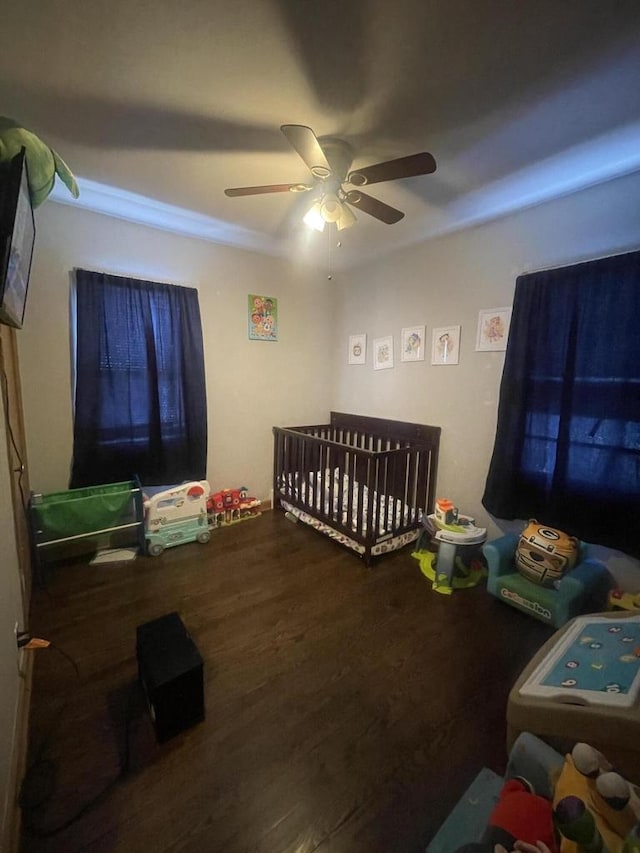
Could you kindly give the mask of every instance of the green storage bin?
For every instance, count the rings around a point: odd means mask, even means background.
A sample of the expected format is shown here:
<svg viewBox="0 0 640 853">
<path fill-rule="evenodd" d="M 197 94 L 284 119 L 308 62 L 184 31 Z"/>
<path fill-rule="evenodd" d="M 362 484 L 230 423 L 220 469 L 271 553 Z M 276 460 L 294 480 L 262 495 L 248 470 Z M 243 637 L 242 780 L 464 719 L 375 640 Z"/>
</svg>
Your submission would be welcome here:
<svg viewBox="0 0 640 853">
<path fill-rule="evenodd" d="M 30 506 L 31 526 L 36 552 L 58 543 L 73 542 L 94 539 L 99 535 L 126 529 L 136 530 L 139 547 L 144 550 L 142 492 L 138 480 L 93 486 L 46 494 L 32 494 Z"/>
<path fill-rule="evenodd" d="M 38 532 L 44 541 L 70 537 L 108 528 L 135 520 L 135 509 L 132 505 L 132 488 L 138 488 L 132 481 L 112 484 L 95 486 L 36 496 L 32 504 Z"/>
</svg>

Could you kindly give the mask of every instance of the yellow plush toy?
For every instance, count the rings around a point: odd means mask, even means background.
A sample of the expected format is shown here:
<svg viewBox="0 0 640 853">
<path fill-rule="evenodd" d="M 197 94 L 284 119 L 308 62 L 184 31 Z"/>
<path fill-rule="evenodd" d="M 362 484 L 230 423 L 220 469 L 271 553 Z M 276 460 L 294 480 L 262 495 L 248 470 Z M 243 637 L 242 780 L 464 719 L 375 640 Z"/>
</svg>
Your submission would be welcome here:
<svg viewBox="0 0 640 853">
<path fill-rule="evenodd" d="M 31 202 L 34 208 L 43 202 L 52 191 L 57 173 L 75 199 L 79 196 L 79 190 L 75 178 L 66 164 L 58 154 L 30 131 L 22 127 L 12 119 L 0 116 L 0 163 L 9 162 L 25 147 Z"/>
<path fill-rule="evenodd" d="M 578 554 L 578 540 L 562 531 L 542 524 L 532 518 L 521 534 L 516 551 L 515 562 L 518 570 L 526 579 L 543 586 L 552 586 L 561 579 L 564 573 L 575 566 Z"/>
<path fill-rule="evenodd" d="M 620 853 L 624 849 L 634 849 L 624 847 L 625 842 L 640 819 L 640 802 L 633 786 L 617 773 L 613 772 L 610 764 L 599 752 L 587 744 L 578 743 L 565 758 L 565 762 L 555 786 L 553 802 L 557 820 L 562 805 L 576 801 L 582 804 L 584 814 L 589 814 L 593 834 L 589 840 L 583 839 L 582 844 L 577 841 L 579 832 L 567 832 L 565 827 L 559 826 L 562 834 L 561 853 L 579 853 L 580 849 L 598 850 L 596 839 L 611 853 Z M 583 817 L 581 821 L 584 827 L 586 823 Z"/>
</svg>

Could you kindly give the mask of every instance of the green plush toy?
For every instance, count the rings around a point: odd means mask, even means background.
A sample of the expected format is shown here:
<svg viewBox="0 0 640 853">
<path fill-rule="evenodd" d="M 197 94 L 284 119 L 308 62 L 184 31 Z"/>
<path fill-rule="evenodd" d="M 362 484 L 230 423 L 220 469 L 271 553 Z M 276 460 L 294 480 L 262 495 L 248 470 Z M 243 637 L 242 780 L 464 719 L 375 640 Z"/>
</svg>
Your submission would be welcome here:
<svg viewBox="0 0 640 853">
<path fill-rule="evenodd" d="M 26 156 L 29 180 L 29 187 L 32 205 L 35 208 L 45 200 L 54 187 L 56 172 L 74 197 L 78 197 L 79 191 L 75 178 L 66 164 L 58 154 L 35 135 L 7 117 L 0 116 L 0 163 L 11 161 L 21 150 L 23 146 L 26 150 Z"/>
</svg>

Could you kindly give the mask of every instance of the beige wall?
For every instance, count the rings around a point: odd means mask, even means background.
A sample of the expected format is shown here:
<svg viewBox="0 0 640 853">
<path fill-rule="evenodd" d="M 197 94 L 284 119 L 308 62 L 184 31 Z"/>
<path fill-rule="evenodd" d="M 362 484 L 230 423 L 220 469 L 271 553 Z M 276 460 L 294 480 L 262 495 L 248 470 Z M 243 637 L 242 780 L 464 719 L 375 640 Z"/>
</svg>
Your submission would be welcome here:
<svg viewBox="0 0 640 853">
<path fill-rule="evenodd" d="M 6 425 L 4 406 L 0 402 L 0 540 L 2 551 L 0 562 L 0 683 L 2 687 L 0 701 L 0 849 L 6 834 L 5 822 L 9 813 L 8 797 L 10 793 L 8 786 L 12 764 L 20 681 L 16 638 L 14 629 L 17 621 L 23 629 L 22 604 L 11 492 Z"/>
<path fill-rule="evenodd" d="M 193 286 L 199 289 L 205 341 L 210 436 L 208 476 L 213 487 L 246 484 L 263 499 L 269 496 L 271 472 L 271 425 L 322 419 L 333 409 L 438 424 L 443 428 L 438 493 L 450 497 L 494 534 L 510 525 L 490 519 L 480 503 L 493 444 L 503 353 L 475 353 L 477 311 L 511 304 L 516 276 L 522 272 L 637 248 L 640 241 L 640 175 L 610 182 L 480 227 L 404 250 L 368 266 L 338 274 L 328 283 L 325 270 L 305 271 L 285 261 L 164 233 L 50 202 L 37 211 L 37 243 L 25 325 L 19 336 L 26 428 L 33 489 L 48 491 L 67 487 L 72 445 L 68 301 L 70 269 L 78 266 Z M 457 324 L 462 326 L 460 365 L 447 367 L 431 365 L 428 351 L 424 363 L 400 363 L 399 340 L 401 327 L 426 323 L 428 344 L 434 327 Z M 246 330 L 246 295 L 256 291 L 280 298 L 280 341 L 276 344 L 249 342 Z M 639 561 L 599 549 L 616 577 L 628 588 L 640 588 Z M 372 338 L 394 334 L 396 365 L 392 371 L 371 370 Z M 347 335 L 362 332 L 368 333 L 368 365 L 346 365 Z"/>
<path fill-rule="evenodd" d="M 245 483 L 262 498 L 269 496 L 271 469 L 271 425 L 320 420 L 332 409 L 437 424 L 443 428 L 438 490 L 489 527 L 492 536 L 509 525 L 490 518 L 480 503 L 493 442 L 503 353 L 475 353 L 477 311 L 511 304 L 516 276 L 522 272 L 637 248 L 640 242 L 640 175 L 603 185 L 478 228 L 411 248 L 365 268 L 336 275 L 328 283 L 324 271 L 305 272 L 283 261 L 164 233 L 49 202 L 37 210 L 37 239 L 25 324 L 18 337 L 31 484 L 38 491 L 66 489 L 72 449 L 69 324 L 69 275 L 76 266 L 198 287 L 203 318 L 210 436 L 208 477 L 214 487 Z M 0 720 L 0 807 L 4 809 L 19 683 L 13 628 L 21 613 L 17 562 L 9 496 L 4 419 L 0 416 L 0 540 L 4 549 L 0 568 L 0 678 L 3 685 Z M 453 367 L 431 367 L 430 362 L 400 363 L 399 338 L 401 327 L 425 323 L 429 342 L 433 326 L 462 325 L 460 365 Z M 247 341 L 246 296 L 251 292 L 270 294 L 280 299 L 280 342 L 273 344 Z M 640 590 L 640 563 L 615 552 L 597 549 L 620 582 L 629 589 Z M 392 371 L 372 371 L 370 346 L 374 337 L 394 334 L 396 365 Z M 368 364 L 362 367 L 346 365 L 348 334 L 365 332 L 369 336 Z"/>
<path fill-rule="evenodd" d="M 492 520 L 480 503 L 493 444 L 504 353 L 475 352 L 478 310 L 512 305 L 516 275 L 528 271 L 638 248 L 640 244 L 640 175 L 599 186 L 480 227 L 406 249 L 383 261 L 341 276 L 341 286 L 334 289 L 334 312 L 336 319 L 336 343 L 334 361 L 335 388 L 332 408 L 442 426 L 442 438 L 437 494 L 451 498 L 464 512 L 475 516 L 479 525 L 488 526 L 491 537 L 511 525 Z M 432 328 L 459 324 L 462 328 L 459 366 L 433 366 L 429 363 Z M 424 363 L 401 363 L 399 345 L 401 328 L 426 323 L 428 350 Z M 597 549 L 619 581 L 640 591 L 640 562 L 604 549 Z M 370 345 L 374 338 L 393 334 L 396 366 L 391 370 L 373 371 Z M 367 365 L 347 365 L 348 335 L 367 333 Z"/>
<path fill-rule="evenodd" d="M 330 347 L 330 316 L 326 275 L 295 269 L 284 261 L 177 236 L 48 202 L 36 211 L 37 237 L 24 328 L 18 332 L 20 367 L 31 485 L 34 490 L 46 492 L 67 488 L 72 450 L 72 428 L 69 308 L 70 271 L 76 266 L 197 287 L 203 321 L 209 420 L 209 479 L 215 487 L 247 485 L 262 498 L 270 497 L 272 461 L 272 425 L 326 418 L 328 410 L 329 366 L 323 356 Z M 20 681 L 14 624 L 22 621 L 22 604 L 10 492 L 4 412 L 0 403 L 0 663 L 0 848 L 3 839 L 15 738 Z M 247 338 L 247 293 L 269 294 L 280 299 L 280 338 L 278 343 L 249 342 Z"/>
<path fill-rule="evenodd" d="M 329 367 L 321 354 L 328 351 L 330 330 L 326 275 L 295 269 L 285 261 L 143 227 L 47 201 L 37 212 L 37 238 L 24 327 L 19 334 L 19 349 L 32 489 L 45 492 L 67 488 L 72 450 L 72 424 L 69 328 L 69 273 L 75 266 L 198 288 L 203 326 L 209 421 L 208 480 L 216 488 L 246 485 L 262 499 L 270 496 L 272 462 L 272 425 L 326 418 L 328 407 Z M 249 342 L 247 338 L 247 294 L 262 293 L 279 298 L 279 342 Z"/>
</svg>

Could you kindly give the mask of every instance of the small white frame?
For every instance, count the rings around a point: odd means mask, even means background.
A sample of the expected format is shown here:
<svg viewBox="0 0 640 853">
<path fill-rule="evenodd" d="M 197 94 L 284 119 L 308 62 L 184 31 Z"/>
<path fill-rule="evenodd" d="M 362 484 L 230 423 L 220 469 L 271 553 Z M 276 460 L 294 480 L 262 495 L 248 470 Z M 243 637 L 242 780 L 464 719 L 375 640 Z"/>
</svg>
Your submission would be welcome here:
<svg viewBox="0 0 640 853">
<path fill-rule="evenodd" d="M 432 335 L 432 354 L 431 365 L 457 365 L 459 362 L 459 354 L 461 327 L 460 325 L 434 328 Z"/>
<path fill-rule="evenodd" d="M 492 309 L 483 309 L 479 311 L 478 320 L 476 346 L 476 351 L 506 351 L 511 315 L 511 306 Z"/>
<path fill-rule="evenodd" d="M 401 332 L 401 362 L 407 362 L 424 361 L 425 355 L 425 325 L 417 326 L 403 328 Z"/>
<path fill-rule="evenodd" d="M 393 336 L 390 335 L 373 340 L 373 366 L 375 370 L 389 369 L 394 367 Z"/>
<path fill-rule="evenodd" d="M 357 334 L 349 336 L 348 359 L 348 364 L 357 364 L 362 365 L 366 363 L 366 346 L 367 334 Z"/>
</svg>

